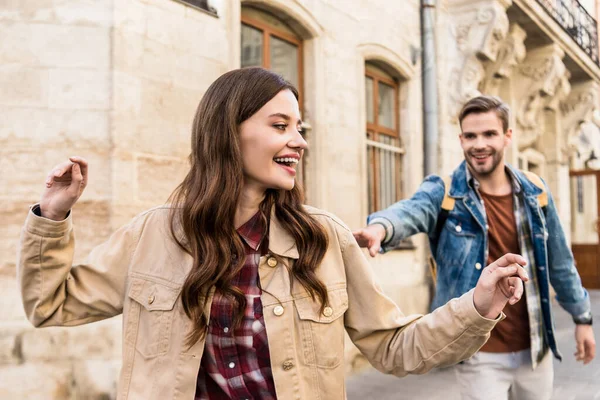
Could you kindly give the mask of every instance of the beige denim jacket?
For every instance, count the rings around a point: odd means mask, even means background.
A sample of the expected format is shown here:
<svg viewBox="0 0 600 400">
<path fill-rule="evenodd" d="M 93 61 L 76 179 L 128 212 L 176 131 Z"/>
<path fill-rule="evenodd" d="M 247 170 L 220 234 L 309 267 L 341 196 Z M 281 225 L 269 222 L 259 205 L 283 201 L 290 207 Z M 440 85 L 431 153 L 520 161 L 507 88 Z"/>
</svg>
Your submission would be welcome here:
<svg viewBox="0 0 600 400">
<path fill-rule="evenodd" d="M 193 400 L 204 343 L 201 339 L 189 349 L 183 344 L 192 324 L 184 312 L 180 298 L 181 287 L 192 265 L 192 258 L 179 249 L 170 236 L 167 207 L 159 207 L 141 214 L 92 251 L 84 264 L 73 266 L 74 234 L 72 217 L 58 222 L 36 216 L 30 211 L 22 232 L 17 272 L 27 317 L 37 327 L 79 325 L 104 319 L 123 313 L 123 357 L 118 389 L 118 399 L 162 400 L 171 399 Z M 452 364 L 469 357 L 483 345 L 498 320 L 489 320 L 480 316 L 474 307 L 472 291 L 429 314 L 405 316 L 393 302 L 383 294 L 375 280 L 370 265 L 349 230 L 337 217 L 307 206 L 308 211 L 323 225 L 329 237 L 329 248 L 317 273 L 327 287 L 330 303 L 321 315 L 319 307 L 299 284 L 291 285 L 287 267 L 269 256 L 261 257 L 259 272 L 263 293 L 261 297 L 268 336 L 274 382 L 278 399 L 332 400 L 345 398 L 344 331 L 348 332 L 351 339 L 374 367 L 383 372 L 402 376 L 409 373 L 424 373 L 436 366 Z M 269 229 L 269 252 L 292 264 L 299 256 L 293 239 L 273 217 Z"/>
</svg>

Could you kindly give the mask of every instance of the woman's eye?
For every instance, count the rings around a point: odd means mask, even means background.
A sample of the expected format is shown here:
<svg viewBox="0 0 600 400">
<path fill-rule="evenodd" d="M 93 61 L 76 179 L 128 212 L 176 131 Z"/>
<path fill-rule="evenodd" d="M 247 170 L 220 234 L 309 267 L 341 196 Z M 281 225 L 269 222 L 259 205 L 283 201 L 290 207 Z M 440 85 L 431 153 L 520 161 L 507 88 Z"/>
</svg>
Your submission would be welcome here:
<svg viewBox="0 0 600 400">
<path fill-rule="evenodd" d="M 299 128 L 298 131 L 301 134 L 299 135 L 305 136 L 306 134 L 306 129 L 303 128 Z"/>
<path fill-rule="evenodd" d="M 275 128 L 280 130 L 285 131 L 287 127 L 287 125 L 285 124 L 277 124 L 273 125 Z"/>
</svg>

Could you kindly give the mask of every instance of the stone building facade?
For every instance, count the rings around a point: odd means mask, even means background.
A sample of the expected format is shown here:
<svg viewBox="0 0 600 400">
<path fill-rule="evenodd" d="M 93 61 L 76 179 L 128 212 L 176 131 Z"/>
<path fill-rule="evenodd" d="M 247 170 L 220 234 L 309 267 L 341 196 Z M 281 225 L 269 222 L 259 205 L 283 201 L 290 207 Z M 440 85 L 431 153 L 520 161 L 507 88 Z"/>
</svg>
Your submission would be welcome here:
<svg viewBox="0 0 600 400">
<path fill-rule="evenodd" d="M 334 212 L 353 229 L 362 226 L 369 211 L 410 195 L 423 179 L 423 152 L 419 4 L 416 0 L 216 0 L 210 1 L 140 0 L 12 0 L 0 2 L 0 187 L 2 227 L 0 231 L 0 399 L 113 399 L 119 366 L 121 322 L 119 318 L 76 328 L 33 329 L 25 319 L 15 279 L 16 245 L 28 206 L 38 201 L 47 170 L 70 155 L 80 154 L 90 161 L 90 184 L 74 211 L 77 241 L 76 260 L 82 262 L 87 252 L 136 214 L 165 200 L 186 172 L 191 121 L 200 98 L 212 81 L 228 70 L 247 65 L 264 65 L 280 72 L 300 86 L 303 117 L 307 124 L 310 149 L 303 163 L 303 179 L 309 204 Z M 596 142 L 581 141 L 582 125 L 592 138 L 598 135 L 592 112 L 597 109 L 600 74 L 596 52 L 587 53 L 549 12 L 551 2 L 534 0 L 445 0 L 438 3 L 437 32 L 440 127 L 439 156 L 442 174 L 450 172 L 461 159 L 456 114 L 462 102 L 478 93 L 500 94 L 512 107 L 516 141 L 509 155 L 511 162 L 536 171 L 546 178 L 556 196 L 566 228 L 573 220 L 568 170 L 580 167 Z M 371 261 L 385 291 L 407 313 L 427 311 L 430 292 L 424 237 L 416 236 L 396 250 Z M 349 344 L 346 354 L 349 374 L 366 363 Z M 586 5 L 593 16 L 595 4 Z"/>
</svg>

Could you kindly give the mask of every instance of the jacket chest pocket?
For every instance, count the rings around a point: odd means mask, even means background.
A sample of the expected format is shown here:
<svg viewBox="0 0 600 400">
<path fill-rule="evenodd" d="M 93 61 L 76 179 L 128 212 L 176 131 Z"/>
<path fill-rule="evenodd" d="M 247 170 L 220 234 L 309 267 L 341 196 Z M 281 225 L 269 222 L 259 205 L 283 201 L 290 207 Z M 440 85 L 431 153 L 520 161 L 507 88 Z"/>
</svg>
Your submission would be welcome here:
<svg viewBox="0 0 600 400">
<path fill-rule="evenodd" d="M 172 286 L 141 277 L 132 277 L 128 295 L 131 300 L 131 307 L 128 325 L 126 329 L 130 329 L 134 332 L 135 348 L 143 357 L 148 358 L 163 355 L 168 352 L 173 320 L 173 311 L 175 303 L 181 291 L 181 287 L 174 284 Z"/>
<path fill-rule="evenodd" d="M 478 233 L 471 224 L 449 216 L 440 235 L 440 238 L 437 249 L 437 258 L 443 262 L 440 264 L 463 267 L 468 255 L 472 248 Z"/>
<path fill-rule="evenodd" d="M 307 365 L 325 368 L 334 368 L 339 366 L 344 356 L 344 350 L 345 332 L 343 315 L 348 307 L 348 299 L 346 289 L 328 291 L 329 303 L 320 313 L 320 304 L 309 297 L 300 298 L 294 300 L 299 319 L 301 344 L 304 361 Z"/>
</svg>

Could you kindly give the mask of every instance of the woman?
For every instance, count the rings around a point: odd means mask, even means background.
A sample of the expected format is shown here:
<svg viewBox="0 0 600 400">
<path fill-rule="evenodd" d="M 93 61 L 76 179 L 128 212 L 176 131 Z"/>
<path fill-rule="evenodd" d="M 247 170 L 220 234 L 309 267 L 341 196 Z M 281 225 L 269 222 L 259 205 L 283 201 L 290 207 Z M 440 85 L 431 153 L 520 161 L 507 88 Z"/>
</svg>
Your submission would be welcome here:
<svg viewBox="0 0 600 400">
<path fill-rule="evenodd" d="M 296 89 L 278 75 L 258 67 L 227 72 L 211 85 L 199 105 L 193 125 L 190 171 L 171 198 L 170 206 L 158 207 L 140 215 L 91 252 L 86 264 L 72 266 L 74 239 L 70 211 L 87 184 L 87 162 L 76 156 L 51 171 L 40 204 L 31 209 L 23 230 L 18 271 L 25 310 L 34 326 L 77 325 L 123 314 L 123 362 L 118 391 L 119 399 L 344 399 L 344 330 L 373 365 L 381 371 L 402 376 L 408 373 L 423 373 L 436 366 L 455 363 L 473 354 L 486 340 L 507 301 L 516 302 L 523 292 L 523 257 L 508 254 L 487 268 L 475 290 L 426 316 L 404 316 L 376 285 L 369 265 L 347 227 L 334 216 L 302 204 L 302 192 L 295 182 L 296 168 L 307 145 L 303 137 Z"/>
</svg>

